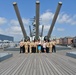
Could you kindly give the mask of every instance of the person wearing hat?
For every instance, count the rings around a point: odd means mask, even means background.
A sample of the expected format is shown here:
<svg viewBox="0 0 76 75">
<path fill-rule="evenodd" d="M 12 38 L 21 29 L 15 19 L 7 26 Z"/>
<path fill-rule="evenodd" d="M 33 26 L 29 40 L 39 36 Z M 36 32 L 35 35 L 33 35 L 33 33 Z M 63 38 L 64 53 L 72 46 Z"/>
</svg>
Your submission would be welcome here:
<svg viewBox="0 0 76 75">
<path fill-rule="evenodd" d="M 30 43 L 30 53 L 33 53 L 34 42 L 32 40 Z"/>
</svg>

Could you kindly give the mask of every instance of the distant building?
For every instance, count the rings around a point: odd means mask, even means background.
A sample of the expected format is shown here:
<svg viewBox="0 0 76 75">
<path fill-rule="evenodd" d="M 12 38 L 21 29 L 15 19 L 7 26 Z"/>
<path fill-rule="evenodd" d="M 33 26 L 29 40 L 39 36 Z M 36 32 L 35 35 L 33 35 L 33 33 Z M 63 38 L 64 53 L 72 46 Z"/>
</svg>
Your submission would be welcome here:
<svg viewBox="0 0 76 75">
<path fill-rule="evenodd" d="M 76 35 L 73 39 L 73 46 L 76 47 Z"/>
<path fill-rule="evenodd" d="M 72 40 L 73 40 L 73 37 L 63 37 L 65 38 L 60 38 L 59 42 L 60 42 L 61 45 L 70 45 Z"/>
<path fill-rule="evenodd" d="M 71 37 L 65 37 L 64 40 L 64 44 L 66 45 L 70 45 L 72 40 L 74 39 Z"/>
<path fill-rule="evenodd" d="M 14 37 L 1 34 L 0 35 L 0 40 L 5 41 L 3 40 L 14 41 Z"/>
<path fill-rule="evenodd" d="M 59 40 L 59 44 L 61 44 L 62 46 L 63 42 L 63 38 L 60 38 Z"/>
<path fill-rule="evenodd" d="M 56 39 L 56 44 L 60 44 L 59 39 Z"/>
</svg>

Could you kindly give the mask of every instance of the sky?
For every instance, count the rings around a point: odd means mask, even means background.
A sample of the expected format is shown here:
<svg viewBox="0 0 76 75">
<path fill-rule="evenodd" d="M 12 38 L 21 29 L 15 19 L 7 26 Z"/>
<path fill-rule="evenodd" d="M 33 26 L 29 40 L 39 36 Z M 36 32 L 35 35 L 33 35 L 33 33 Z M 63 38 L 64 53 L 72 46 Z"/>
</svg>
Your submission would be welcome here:
<svg viewBox="0 0 76 75">
<path fill-rule="evenodd" d="M 54 15 L 58 4 L 58 2 L 62 2 L 62 5 L 57 19 L 51 35 L 53 37 L 59 38 L 62 37 L 72 37 L 76 36 L 76 0 L 39 0 L 40 2 L 40 21 L 39 30 L 40 28 L 39 32 L 41 29 L 42 25 L 44 25 L 44 26 L 43 36 L 46 36 L 51 25 L 53 18 Z M 13 2 L 17 2 L 17 5 L 22 19 L 23 23 L 24 26 L 27 34 L 29 37 L 30 32 L 29 31 L 29 26 L 30 24 L 32 28 L 32 21 L 35 15 L 36 15 L 35 11 L 36 13 L 36 0 L 0 0 L 0 34 L 2 34 L 12 36 L 14 37 L 14 41 L 20 41 L 23 37 L 23 36 L 18 20 L 13 6 Z"/>
</svg>

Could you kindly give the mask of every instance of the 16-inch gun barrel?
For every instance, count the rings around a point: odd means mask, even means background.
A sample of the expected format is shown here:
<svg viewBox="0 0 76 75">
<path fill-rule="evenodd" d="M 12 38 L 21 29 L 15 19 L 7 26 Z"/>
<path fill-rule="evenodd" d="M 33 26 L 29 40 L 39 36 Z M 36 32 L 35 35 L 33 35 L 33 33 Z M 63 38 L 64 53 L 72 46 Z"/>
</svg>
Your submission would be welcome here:
<svg viewBox="0 0 76 75">
<path fill-rule="evenodd" d="M 36 1 L 36 33 L 35 38 L 38 39 L 39 37 L 39 12 L 40 2 L 38 1 Z"/>
<path fill-rule="evenodd" d="M 26 40 L 27 36 L 25 29 L 24 28 L 24 26 L 19 12 L 18 7 L 16 2 L 13 3 L 13 4 L 17 17 L 22 30 L 23 35 Z"/>
<path fill-rule="evenodd" d="M 52 23 L 49 30 L 47 35 L 47 39 L 49 39 L 53 30 L 53 28 L 54 26 L 58 15 L 62 4 L 62 2 L 59 2 L 54 16 Z"/>
</svg>

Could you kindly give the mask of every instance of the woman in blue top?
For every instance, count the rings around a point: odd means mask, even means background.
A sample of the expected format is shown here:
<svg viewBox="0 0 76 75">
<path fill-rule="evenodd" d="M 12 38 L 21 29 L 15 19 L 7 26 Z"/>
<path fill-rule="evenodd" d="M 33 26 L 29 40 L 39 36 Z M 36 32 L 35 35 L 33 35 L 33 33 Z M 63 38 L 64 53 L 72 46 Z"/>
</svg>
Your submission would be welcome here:
<svg viewBox="0 0 76 75">
<path fill-rule="evenodd" d="M 41 52 L 41 42 L 39 38 L 38 43 L 38 50 L 40 54 Z"/>
</svg>

